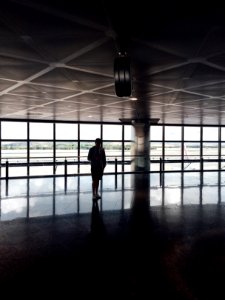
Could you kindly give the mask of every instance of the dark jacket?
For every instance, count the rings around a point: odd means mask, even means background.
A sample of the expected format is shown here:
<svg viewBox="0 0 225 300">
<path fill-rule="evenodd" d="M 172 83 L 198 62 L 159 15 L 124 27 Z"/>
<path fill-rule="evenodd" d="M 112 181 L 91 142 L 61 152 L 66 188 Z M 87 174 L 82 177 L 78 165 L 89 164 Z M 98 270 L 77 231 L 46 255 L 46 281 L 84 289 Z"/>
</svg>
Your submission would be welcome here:
<svg viewBox="0 0 225 300">
<path fill-rule="evenodd" d="M 99 148 L 95 146 L 94 146 L 89 149 L 88 158 L 88 159 L 91 163 L 91 167 L 94 168 L 100 168 L 104 169 L 106 165 L 106 157 L 104 148 L 101 147 Z"/>
</svg>

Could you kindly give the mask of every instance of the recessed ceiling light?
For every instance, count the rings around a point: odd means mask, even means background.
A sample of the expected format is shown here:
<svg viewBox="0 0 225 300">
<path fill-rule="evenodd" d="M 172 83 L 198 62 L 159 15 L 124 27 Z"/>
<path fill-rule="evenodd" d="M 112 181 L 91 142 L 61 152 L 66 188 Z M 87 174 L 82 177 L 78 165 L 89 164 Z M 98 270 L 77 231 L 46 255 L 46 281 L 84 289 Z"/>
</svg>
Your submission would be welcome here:
<svg viewBox="0 0 225 300">
<path fill-rule="evenodd" d="M 129 97 L 129 99 L 133 101 L 137 101 L 139 99 L 136 97 Z"/>
<path fill-rule="evenodd" d="M 93 116 L 92 115 L 88 115 L 88 118 L 92 118 Z"/>
</svg>

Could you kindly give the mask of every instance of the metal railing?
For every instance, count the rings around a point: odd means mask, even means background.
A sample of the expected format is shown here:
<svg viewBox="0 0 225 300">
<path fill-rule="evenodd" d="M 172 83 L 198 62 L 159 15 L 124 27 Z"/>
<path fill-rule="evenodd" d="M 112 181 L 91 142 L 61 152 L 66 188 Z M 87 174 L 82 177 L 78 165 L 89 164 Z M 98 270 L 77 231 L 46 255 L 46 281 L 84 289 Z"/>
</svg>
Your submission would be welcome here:
<svg viewBox="0 0 225 300">
<path fill-rule="evenodd" d="M 71 156 L 69 157 L 57 157 L 57 161 L 53 161 L 51 157 L 39 157 L 31 158 L 30 163 L 26 162 L 24 158 L 14 157 L 4 158 L 0 165 L 0 169 L 5 168 L 5 176 L 1 176 L 2 179 L 5 179 L 21 177 L 29 177 L 29 175 L 23 176 L 15 176 L 14 173 L 12 177 L 9 170 L 13 167 L 27 167 L 48 166 L 52 166 L 52 170 L 56 170 L 58 166 L 63 166 L 65 171 L 61 174 L 57 175 L 53 171 L 51 175 L 46 176 L 65 176 L 66 177 L 70 175 L 81 175 L 90 174 L 90 172 L 80 172 L 80 166 L 85 165 L 90 165 L 90 161 L 87 161 L 86 157 Z M 154 171 L 150 169 L 149 173 L 160 173 L 160 178 L 164 173 L 171 172 L 198 172 L 202 173 L 208 171 L 206 172 L 217 171 L 225 171 L 225 164 L 222 168 L 222 163 L 225 163 L 225 158 L 217 159 L 208 158 L 210 155 L 206 155 L 207 158 L 201 157 L 198 159 L 162 159 L 162 157 L 156 156 L 160 159 L 151 159 L 151 157 L 148 157 L 150 165 L 156 164 L 159 166 L 159 170 L 154 170 Z M 143 171 L 124 171 L 124 166 L 131 165 L 138 156 L 131 155 L 125 157 L 126 159 L 121 156 L 112 156 L 107 158 L 107 165 L 114 165 L 114 170 L 111 172 L 104 172 L 107 174 L 114 174 L 116 175 L 122 173 L 137 173 Z M 186 163 L 189 165 L 199 163 L 199 169 L 195 170 L 189 170 L 183 165 Z M 171 169 L 169 170 L 164 167 L 169 164 L 171 165 L 181 163 L 181 169 Z M 72 166 L 70 165 L 78 166 L 77 173 L 69 174 L 68 171 L 68 166 Z M 204 163 L 217 163 L 217 168 L 207 169 L 204 168 Z M 117 171 L 119 166 L 121 166 L 121 171 Z M 44 174 L 40 175 L 41 177 L 46 175 Z"/>
</svg>

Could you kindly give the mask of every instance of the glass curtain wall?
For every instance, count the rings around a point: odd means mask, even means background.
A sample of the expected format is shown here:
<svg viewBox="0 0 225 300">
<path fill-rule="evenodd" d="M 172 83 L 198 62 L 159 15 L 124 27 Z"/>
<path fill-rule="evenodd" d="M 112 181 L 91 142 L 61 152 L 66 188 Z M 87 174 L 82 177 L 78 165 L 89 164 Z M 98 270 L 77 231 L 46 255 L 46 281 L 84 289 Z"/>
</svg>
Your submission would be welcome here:
<svg viewBox="0 0 225 300">
<path fill-rule="evenodd" d="M 0 154 L 1 160 L 1 177 L 4 178 L 8 175 L 10 177 L 56 175 L 61 176 L 65 174 L 69 175 L 84 174 L 90 174 L 90 164 L 87 159 L 89 149 L 93 146 L 96 138 L 102 138 L 107 158 L 107 162 L 105 173 L 126 172 L 131 172 L 131 162 L 133 159 L 131 151 L 134 138 L 134 129 L 133 125 L 124 125 L 120 123 L 109 124 L 60 122 L 36 121 L 7 121 L 0 121 L 1 130 L 0 133 L 1 150 Z M 209 172 L 213 172 L 218 170 L 225 170 L 225 127 L 211 126 L 199 126 L 195 125 L 191 126 L 159 125 L 151 125 L 149 139 L 150 147 L 150 172 L 159 172 L 162 167 L 165 172 L 188 172 L 205 171 L 205 181 L 210 176 Z M 225 181 L 225 176 L 222 171 L 220 179 Z"/>
<path fill-rule="evenodd" d="M 211 171 L 225 168 L 225 164 L 223 160 L 225 157 L 225 152 L 224 148 L 225 144 L 225 127 L 209 126 L 195 126 L 153 125 L 150 128 L 150 134 L 149 138 L 150 142 L 150 151 L 151 171 L 160 171 L 160 160 L 164 161 L 163 168 L 166 171 Z"/>
<path fill-rule="evenodd" d="M 130 154 L 132 139 L 133 129 L 131 125 L 114 124 L 95 124 L 51 122 L 41 122 L 29 121 L 25 122 L 15 121 L 0 121 L 1 129 L 1 177 L 4 178 L 8 175 L 9 177 L 32 176 L 70 175 L 83 174 L 90 174 L 90 163 L 87 159 L 89 149 L 93 146 L 96 138 L 102 138 L 107 158 L 107 164 L 105 169 L 105 173 L 124 172 L 130 172 L 131 160 L 132 158 Z M 8 168 L 5 167 L 7 162 Z"/>
</svg>

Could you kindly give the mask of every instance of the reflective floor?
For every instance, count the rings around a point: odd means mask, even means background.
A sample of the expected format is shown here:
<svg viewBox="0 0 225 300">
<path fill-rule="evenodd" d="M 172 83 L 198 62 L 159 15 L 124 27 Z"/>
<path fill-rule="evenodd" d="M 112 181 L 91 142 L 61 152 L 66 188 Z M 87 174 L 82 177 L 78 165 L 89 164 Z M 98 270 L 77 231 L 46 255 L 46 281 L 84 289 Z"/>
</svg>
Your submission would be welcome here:
<svg viewBox="0 0 225 300">
<path fill-rule="evenodd" d="M 225 268 L 225 177 L 223 173 L 210 172 L 204 174 L 203 185 L 200 185 L 200 173 L 173 173 L 165 174 L 163 187 L 158 174 L 147 175 L 143 174 L 108 175 L 104 175 L 100 188 L 101 199 L 96 202 L 92 202 L 91 183 L 90 176 L 48 178 L 1 180 L 0 262 L 0 287 L 9 295 L 16 291 L 17 296 L 30 297 L 34 295 L 42 297 L 48 293 L 55 297 L 60 295 L 64 298 L 73 295 L 75 299 L 90 297 L 101 299 L 163 299 L 168 298 L 180 300 L 223 299 L 225 295 L 223 284 Z M 33 290 L 32 294 L 28 293 L 28 289 Z"/>
</svg>

